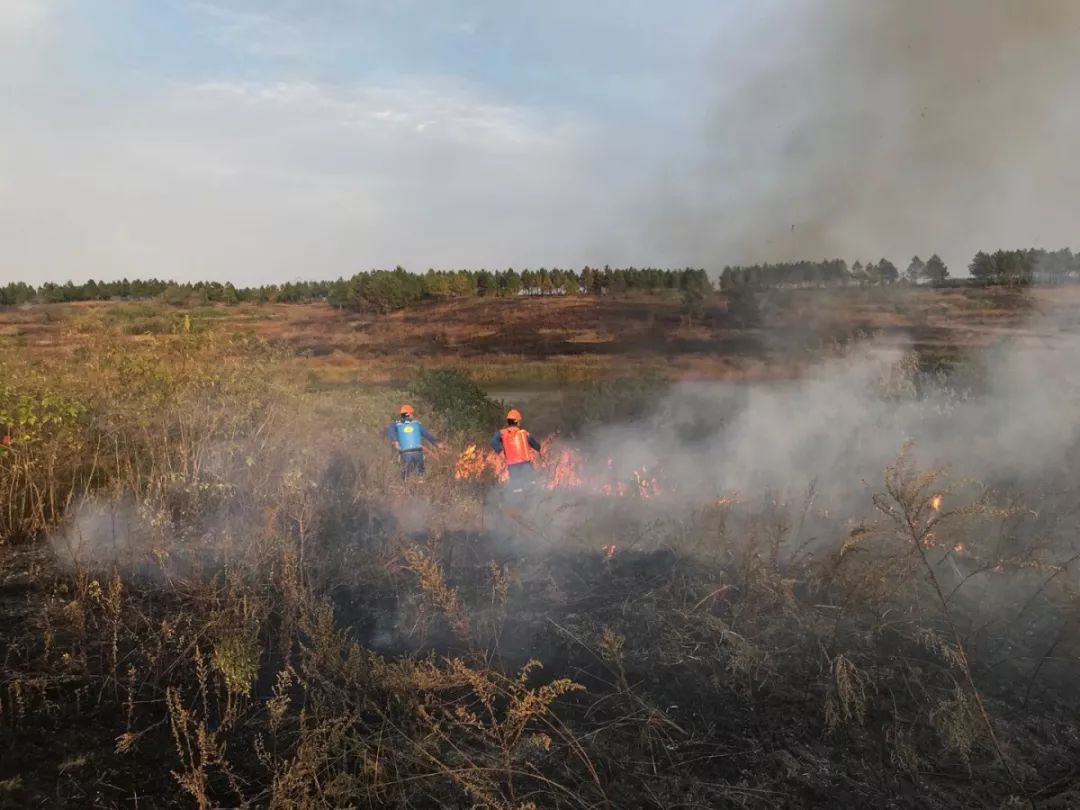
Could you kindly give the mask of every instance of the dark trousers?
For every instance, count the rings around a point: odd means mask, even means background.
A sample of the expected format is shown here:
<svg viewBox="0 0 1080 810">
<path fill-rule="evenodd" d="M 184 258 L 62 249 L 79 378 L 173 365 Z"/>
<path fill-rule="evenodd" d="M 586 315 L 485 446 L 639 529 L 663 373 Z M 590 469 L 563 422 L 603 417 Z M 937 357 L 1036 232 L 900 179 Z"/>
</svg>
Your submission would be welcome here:
<svg viewBox="0 0 1080 810">
<path fill-rule="evenodd" d="M 509 482 L 514 488 L 530 485 L 534 483 L 536 479 L 535 470 L 530 462 L 524 462 L 508 466 Z"/>
<path fill-rule="evenodd" d="M 402 466 L 401 471 L 401 479 L 405 480 L 413 475 L 418 475 L 422 476 L 425 472 L 425 462 L 423 450 L 409 450 L 400 453 L 400 457 Z"/>
</svg>

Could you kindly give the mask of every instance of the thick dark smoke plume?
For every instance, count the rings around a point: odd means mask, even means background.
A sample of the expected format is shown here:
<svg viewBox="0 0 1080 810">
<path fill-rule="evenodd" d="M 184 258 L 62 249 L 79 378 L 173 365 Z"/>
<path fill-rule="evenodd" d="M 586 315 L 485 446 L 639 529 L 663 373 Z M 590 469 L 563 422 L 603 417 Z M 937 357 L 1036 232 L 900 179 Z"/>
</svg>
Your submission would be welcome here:
<svg viewBox="0 0 1080 810">
<path fill-rule="evenodd" d="M 715 61 L 709 68 L 720 96 L 707 118 L 706 153 L 693 180 L 666 194 L 658 234 L 664 248 L 711 265 L 830 256 L 877 261 L 883 254 L 900 263 L 916 253 L 940 252 L 959 274 L 977 248 L 1042 246 L 1076 245 L 1076 190 L 1080 185 L 1080 163 L 1075 158 L 1080 135 L 1080 111 L 1075 102 L 1080 73 L 1080 4 L 1071 0 L 870 0 L 748 4 L 741 19 L 722 35 Z"/>
</svg>

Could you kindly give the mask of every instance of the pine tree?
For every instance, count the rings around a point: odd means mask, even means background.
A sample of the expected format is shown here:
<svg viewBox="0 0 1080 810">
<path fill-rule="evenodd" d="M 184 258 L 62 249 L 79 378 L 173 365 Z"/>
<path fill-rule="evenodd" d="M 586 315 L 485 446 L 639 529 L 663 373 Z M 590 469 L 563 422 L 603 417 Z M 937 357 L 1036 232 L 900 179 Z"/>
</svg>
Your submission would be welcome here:
<svg viewBox="0 0 1080 810">
<path fill-rule="evenodd" d="M 881 284 L 892 284 L 899 280 L 899 272 L 895 265 L 887 259 L 882 258 L 877 265 L 877 271 Z"/>
<path fill-rule="evenodd" d="M 914 255 L 905 271 L 905 277 L 908 282 L 912 284 L 917 284 L 923 279 L 926 268 L 926 264 L 918 255 Z"/>
<path fill-rule="evenodd" d="M 924 271 L 924 277 L 933 284 L 942 284 L 949 275 L 949 270 L 941 258 L 935 252 L 927 262 Z"/>
<path fill-rule="evenodd" d="M 983 251 L 978 251 L 973 258 L 968 267 L 971 277 L 983 283 L 990 283 L 994 278 L 996 274 L 996 264 L 993 257 Z"/>
</svg>

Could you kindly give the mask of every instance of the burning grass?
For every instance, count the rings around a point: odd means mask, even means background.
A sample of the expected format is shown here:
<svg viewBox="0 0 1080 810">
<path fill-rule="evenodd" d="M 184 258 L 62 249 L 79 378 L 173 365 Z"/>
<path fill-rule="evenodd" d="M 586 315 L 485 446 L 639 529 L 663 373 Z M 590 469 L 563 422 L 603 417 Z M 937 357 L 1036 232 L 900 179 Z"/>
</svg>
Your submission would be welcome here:
<svg viewBox="0 0 1080 810">
<path fill-rule="evenodd" d="M 657 475 L 644 466 L 631 470 L 628 475 L 622 476 L 615 470 L 620 469 L 613 458 L 608 458 L 606 463 L 590 470 L 579 449 L 563 445 L 555 434 L 541 440 L 541 450 L 535 454 L 531 462 L 536 474 L 538 487 L 548 490 L 570 490 L 610 497 L 623 498 L 633 494 L 642 499 L 656 497 L 664 492 Z M 509 471 L 500 453 L 471 444 L 466 447 L 457 458 L 454 469 L 454 477 L 456 481 L 480 483 L 509 481 Z"/>
<path fill-rule="evenodd" d="M 88 351 L 75 367 L 9 358 L 5 377 L 34 413 L 61 402 L 56 430 L 15 440 L 0 461 L 4 485 L 26 496 L 10 536 L 47 526 L 53 543 L 8 544 L 1 559 L 0 784 L 13 805 L 169 807 L 819 807 L 915 804 L 922 807 L 1068 806 L 1075 794 L 1077 686 L 1075 492 L 1067 486 L 1037 490 L 1044 502 L 1029 505 L 1019 493 L 920 469 L 907 453 L 875 478 L 857 510 L 820 494 L 730 493 L 688 504 L 670 475 L 551 436 L 536 461 L 539 484 L 516 513 L 498 501 L 501 461 L 459 435 L 454 455 L 431 459 L 426 481 L 401 483 L 379 431 L 401 394 L 387 390 L 313 392 L 297 384 L 286 359 L 268 350 L 207 335 L 176 335 L 138 349 Z"/>
</svg>

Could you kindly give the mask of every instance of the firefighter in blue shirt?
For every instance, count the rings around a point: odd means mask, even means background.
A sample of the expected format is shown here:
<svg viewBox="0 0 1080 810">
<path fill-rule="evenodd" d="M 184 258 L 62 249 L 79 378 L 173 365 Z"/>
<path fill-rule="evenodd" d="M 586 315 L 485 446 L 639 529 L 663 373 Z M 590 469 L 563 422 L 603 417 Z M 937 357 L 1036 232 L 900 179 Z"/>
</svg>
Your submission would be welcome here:
<svg viewBox="0 0 1080 810">
<path fill-rule="evenodd" d="M 418 421 L 414 420 L 414 410 L 411 405 L 405 404 L 401 406 L 399 419 L 389 425 L 386 430 L 386 438 L 399 453 L 402 466 L 401 476 L 403 481 L 414 474 L 423 475 L 425 471 L 425 463 L 423 441 L 442 449 L 443 444 Z"/>
</svg>

